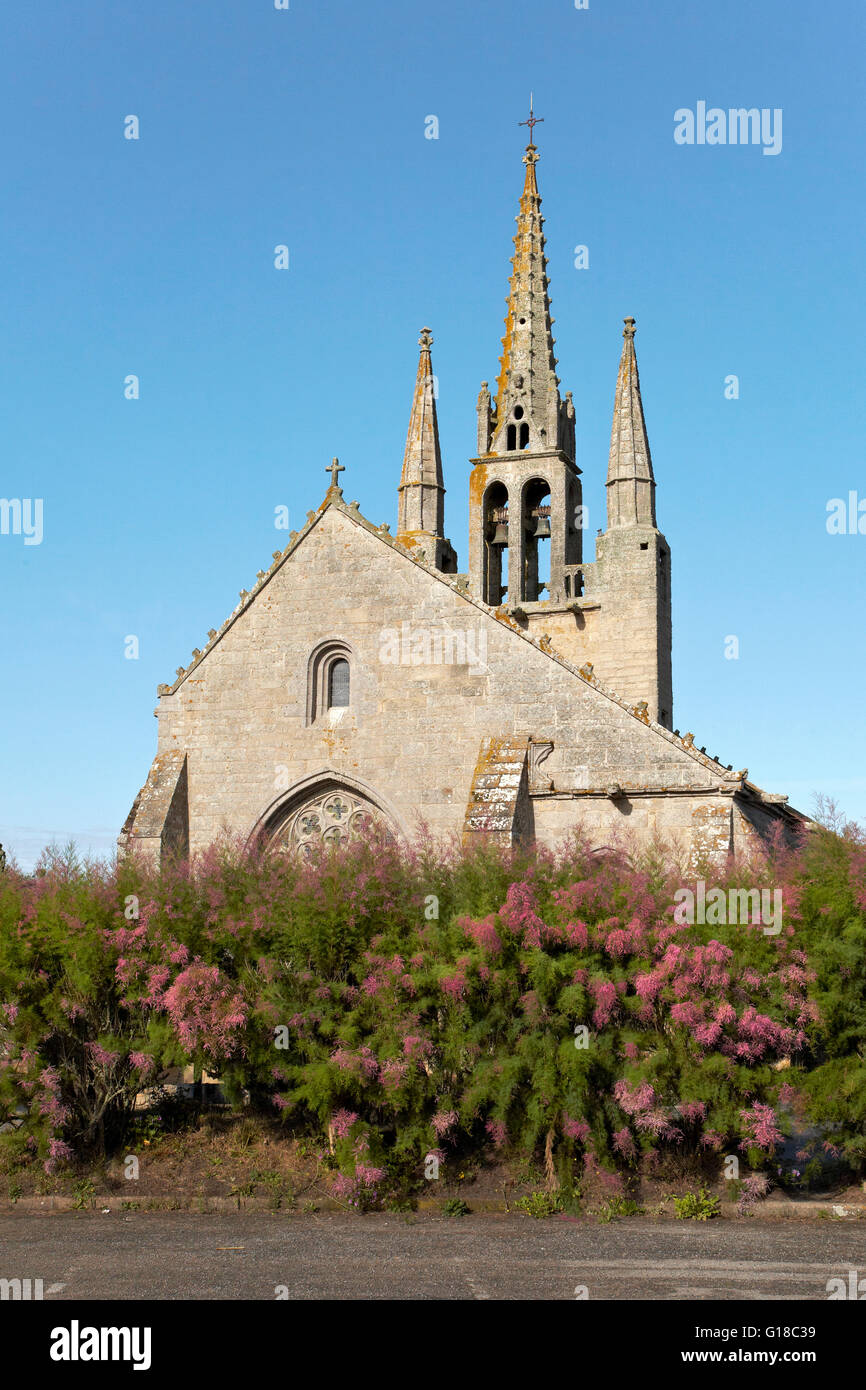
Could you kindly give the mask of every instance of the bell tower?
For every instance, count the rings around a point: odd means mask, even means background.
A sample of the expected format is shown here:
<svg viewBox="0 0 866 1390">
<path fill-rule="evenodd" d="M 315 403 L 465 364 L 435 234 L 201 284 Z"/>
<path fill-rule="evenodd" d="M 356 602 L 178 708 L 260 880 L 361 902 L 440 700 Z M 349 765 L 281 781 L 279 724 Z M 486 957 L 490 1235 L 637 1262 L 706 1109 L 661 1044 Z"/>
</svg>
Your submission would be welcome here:
<svg viewBox="0 0 866 1390">
<path fill-rule="evenodd" d="M 647 717 L 672 729 L 670 551 L 656 524 L 655 483 L 644 418 L 634 345 L 635 320 L 627 317 L 617 385 L 607 482 L 607 530 L 597 534 L 595 561 L 584 561 L 582 539 L 586 521 L 580 475 L 575 460 L 575 413 L 570 391 L 561 399 L 557 374 L 540 198 L 536 172 L 539 155 L 532 136 L 536 119 L 531 106 L 524 183 L 519 205 L 501 358 L 494 399 L 484 381 L 477 401 L 477 456 L 471 460 L 470 491 L 469 584 L 471 592 L 492 608 L 503 608 L 531 636 L 548 638 L 552 649 L 576 666 L 587 665 L 608 688 L 644 709 Z"/>
<path fill-rule="evenodd" d="M 574 409 L 570 391 L 562 400 L 557 377 L 540 198 L 536 178 L 538 155 L 533 136 L 537 120 L 530 109 L 530 140 L 522 160 L 526 168 L 519 208 L 496 395 L 492 402 L 487 382 L 482 383 L 477 406 L 477 456 L 471 460 L 469 581 L 472 591 L 493 608 L 503 604 L 526 616 L 536 604 L 562 601 L 571 590 L 571 577 L 582 556 L 580 471 L 575 464 Z"/>
</svg>

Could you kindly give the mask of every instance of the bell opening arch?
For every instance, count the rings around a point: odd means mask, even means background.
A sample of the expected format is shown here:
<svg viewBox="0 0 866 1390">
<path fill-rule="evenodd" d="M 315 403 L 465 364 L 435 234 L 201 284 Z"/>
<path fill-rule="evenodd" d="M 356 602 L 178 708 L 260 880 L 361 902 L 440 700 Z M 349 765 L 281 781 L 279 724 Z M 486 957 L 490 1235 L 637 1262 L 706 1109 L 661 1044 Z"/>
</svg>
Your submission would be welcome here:
<svg viewBox="0 0 866 1390">
<path fill-rule="evenodd" d="M 507 593 L 509 564 L 508 547 L 508 490 L 504 483 L 496 481 L 489 485 L 485 492 L 482 505 L 483 583 L 482 597 L 485 603 L 494 607 L 498 607 Z"/>
</svg>

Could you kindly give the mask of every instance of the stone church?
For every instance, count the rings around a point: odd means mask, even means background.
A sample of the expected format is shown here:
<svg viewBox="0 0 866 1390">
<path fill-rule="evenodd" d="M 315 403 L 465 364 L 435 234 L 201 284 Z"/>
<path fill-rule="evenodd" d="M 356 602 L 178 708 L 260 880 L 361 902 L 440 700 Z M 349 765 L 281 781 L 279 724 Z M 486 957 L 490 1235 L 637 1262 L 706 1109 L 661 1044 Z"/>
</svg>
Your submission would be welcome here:
<svg viewBox="0 0 866 1390">
<path fill-rule="evenodd" d="M 635 320 L 625 318 L 607 475 L 607 529 L 596 537 L 594 561 L 584 559 L 581 472 L 575 462 L 575 410 L 557 375 L 535 145 L 530 127 L 499 370 L 493 392 L 484 381 L 477 402 L 477 441 L 468 476 L 470 504 L 468 566 L 463 574 L 444 527 L 444 490 L 429 329 L 423 329 L 398 496 L 398 529 L 372 523 L 343 496 L 336 459 L 324 500 L 272 561 L 172 683 L 158 686 L 158 753 L 122 829 L 118 847 L 154 854 L 200 852 L 226 829 L 303 855 L 313 845 L 362 832 L 371 819 L 408 838 L 423 822 L 433 834 L 555 844 L 580 825 L 601 848 L 628 826 L 642 839 L 658 832 L 694 854 L 736 851 L 781 826 L 787 832 L 805 821 L 780 795 L 769 795 L 675 729 L 671 664 L 671 552 L 656 520 L 655 484 L 635 354 Z"/>
</svg>

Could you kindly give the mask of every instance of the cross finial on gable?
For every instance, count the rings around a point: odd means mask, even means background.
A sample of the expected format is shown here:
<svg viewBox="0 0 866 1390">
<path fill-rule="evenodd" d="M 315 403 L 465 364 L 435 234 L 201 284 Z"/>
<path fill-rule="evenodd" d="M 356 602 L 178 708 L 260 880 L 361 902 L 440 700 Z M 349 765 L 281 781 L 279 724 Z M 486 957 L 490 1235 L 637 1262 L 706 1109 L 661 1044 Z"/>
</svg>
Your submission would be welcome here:
<svg viewBox="0 0 866 1390">
<path fill-rule="evenodd" d="M 344 466 L 340 465 L 338 458 L 334 457 L 330 465 L 324 471 L 331 473 L 331 482 L 330 489 L 339 490 L 338 479 L 338 473 L 345 470 Z"/>
</svg>

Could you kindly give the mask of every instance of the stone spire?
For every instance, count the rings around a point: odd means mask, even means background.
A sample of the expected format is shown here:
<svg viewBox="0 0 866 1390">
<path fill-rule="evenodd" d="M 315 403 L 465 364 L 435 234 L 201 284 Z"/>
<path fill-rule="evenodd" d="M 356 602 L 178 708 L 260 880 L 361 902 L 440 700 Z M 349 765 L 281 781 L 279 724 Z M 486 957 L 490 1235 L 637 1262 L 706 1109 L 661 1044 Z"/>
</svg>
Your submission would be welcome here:
<svg viewBox="0 0 866 1390">
<path fill-rule="evenodd" d="M 490 421 L 490 448 L 495 453 L 527 448 L 533 452 L 563 449 L 573 458 L 573 409 L 564 408 L 560 399 L 552 327 L 541 205 L 536 176 L 538 151 L 531 141 L 522 159 L 527 168 L 519 208 L 505 324 L 495 402 Z"/>
<path fill-rule="evenodd" d="M 419 550 L 429 562 L 443 569 L 443 561 L 448 553 L 453 554 L 450 545 L 444 539 L 444 488 L 431 357 L 432 335 L 428 327 L 421 330 L 419 341 L 420 354 L 399 489 L 397 540 Z"/>
<path fill-rule="evenodd" d="M 625 318 L 624 339 L 616 390 L 607 482 L 608 528 L 642 525 L 656 527 L 655 484 L 642 404 L 634 342 L 635 318 Z"/>
</svg>

